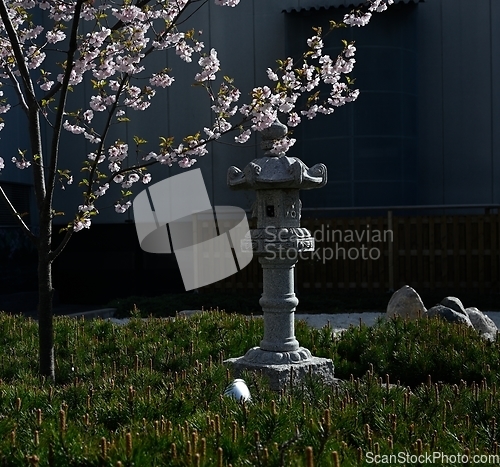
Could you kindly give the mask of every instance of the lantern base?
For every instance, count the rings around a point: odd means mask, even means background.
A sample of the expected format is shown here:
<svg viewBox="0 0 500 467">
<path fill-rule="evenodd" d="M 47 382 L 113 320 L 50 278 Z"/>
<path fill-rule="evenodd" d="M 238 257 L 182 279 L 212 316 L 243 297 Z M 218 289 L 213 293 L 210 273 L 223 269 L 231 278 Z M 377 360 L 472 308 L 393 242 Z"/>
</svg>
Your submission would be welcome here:
<svg viewBox="0 0 500 467">
<path fill-rule="evenodd" d="M 272 351 L 264 350 L 259 347 L 255 347 L 247 351 L 247 352 L 243 358 L 248 362 L 255 364 L 273 365 L 290 364 L 296 364 L 302 362 L 308 361 L 312 359 L 312 354 L 307 348 L 301 347 L 295 350 L 285 351 Z"/>
<path fill-rule="evenodd" d="M 340 381 L 334 377 L 334 368 L 333 361 L 329 359 L 312 356 L 306 360 L 295 363 L 268 364 L 260 362 L 250 361 L 244 356 L 241 357 L 228 359 L 224 361 L 231 369 L 236 377 L 239 377 L 243 371 L 250 371 L 260 373 L 267 378 L 271 389 L 279 392 L 287 386 L 289 387 L 304 381 L 307 377 L 314 376 L 322 380 L 324 384 L 336 384 Z M 270 354 L 276 352 L 265 352 Z"/>
</svg>

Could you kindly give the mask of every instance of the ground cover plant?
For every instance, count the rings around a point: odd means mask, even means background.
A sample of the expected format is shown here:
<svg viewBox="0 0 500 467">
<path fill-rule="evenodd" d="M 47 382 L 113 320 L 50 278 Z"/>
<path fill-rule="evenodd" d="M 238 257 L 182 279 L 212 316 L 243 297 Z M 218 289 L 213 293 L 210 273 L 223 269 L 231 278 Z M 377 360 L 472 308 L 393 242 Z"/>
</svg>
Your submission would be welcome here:
<svg viewBox="0 0 500 467">
<path fill-rule="evenodd" d="M 341 385 L 325 385 L 311 377 L 301 384 L 289 384 L 279 393 L 270 391 L 261 375 L 244 374 L 253 399 L 245 404 L 222 395 L 233 377 L 222 362 L 224 358 L 241 355 L 251 346 L 258 344 L 262 335 L 262 319 L 211 311 L 188 318 L 140 320 L 137 310 L 128 325 L 118 326 L 103 320 L 86 321 L 60 317 L 55 322 L 57 379 L 54 383 L 37 376 L 37 323 L 26 318 L 0 314 L 0 465 L 79 466 L 249 466 L 306 466 L 367 465 L 374 455 L 400 455 L 394 465 L 416 465 L 415 456 L 435 452 L 451 455 L 494 455 L 498 453 L 500 404 L 497 394 L 499 350 L 498 342 L 487 344 L 475 333 L 435 320 L 419 323 L 392 320 L 369 329 L 364 326 L 351 328 L 341 336 L 334 336 L 328 326 L 316 331 L 299 322 L 295 331 L 299 341 L 317 355 L 333 357 L 339 372 L 353 371 Z M 429 349 L 443 347 L 463 361 L 460 369 L 452 365 L 445 383 L 427 374 L 429 367 L 415 365 L 413 384 L 393 384 L 405 377 L 397 365 L 383 365 L 368 359 L 388 360 L 387 353 L 407 346 L 410 339 L 417 339 L 420 328 L 426 331 Z M 449 354 L 434 352 L 432 358 L 450 360 Z M 465 370 L 470 367 L 477 373 L 470 373 L 475 381 L 467 381 Z M 461 337 L 463 346 L 453 347 Z M 447 465 L 463 465 L 461 460 Z"/>
</svg>

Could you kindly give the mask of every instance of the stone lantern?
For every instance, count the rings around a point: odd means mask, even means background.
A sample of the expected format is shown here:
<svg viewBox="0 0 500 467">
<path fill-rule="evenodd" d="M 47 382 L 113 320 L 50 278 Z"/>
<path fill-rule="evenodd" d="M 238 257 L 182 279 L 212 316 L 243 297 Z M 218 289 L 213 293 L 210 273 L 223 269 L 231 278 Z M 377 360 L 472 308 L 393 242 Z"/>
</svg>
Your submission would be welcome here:
<svg viewBox="0 0 500 467">
<path fill-rule="evenodd" d="M 300 379 L 311 372 L 319 375 L 327 382 L 334 382 L 334 369 L 332 360 L 312 356 L 309 350 L 300 346 L 294 334 L 294 314 L 298 301 L 294 291 L 294 269 L 300 253 L 314 250 L 314 239 L 308 230 L 300 227 L 301 205 L 298 190 L 320 188 L 327 183 L 327 170 L 325 164 L 318 164 L 308 168 L 300 159 L 270 152 L 274 141 L 283 138 L 288 132 L 287 126 L 276 121 L 272 126 L 262 132 L 262 148 L 265 152 L 264 156 L 251 162 L 242 170 L 233 166 L 228 169 L 228 185 L 233 189 L 256 190 L 256 196 L 252 216 L 257 218 L 257 228 L 252 230 L 242 242 L 242 248 L 253 251 L 263 268 L 263 293 L 259 302 L 263 310 L 264 326 L 264 335 L 259 347 L 251 348 L 244 356 L 225 360 L 238 374 L 242 369 L 262 371 L 268 378 L 272 389 L 280 390 L 291 378 Z"/>
</svg>

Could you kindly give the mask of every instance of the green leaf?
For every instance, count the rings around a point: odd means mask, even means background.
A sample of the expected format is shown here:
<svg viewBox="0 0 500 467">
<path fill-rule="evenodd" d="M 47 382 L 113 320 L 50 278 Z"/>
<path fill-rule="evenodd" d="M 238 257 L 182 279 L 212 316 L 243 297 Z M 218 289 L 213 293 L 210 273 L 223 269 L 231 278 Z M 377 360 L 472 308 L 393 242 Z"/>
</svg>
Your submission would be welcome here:
<svg viewBox="0 0 500 467">
<path fill-rule="evenodd" d="M 139 145 L 147 143 L 147 140 L 144 139 L 138 136 L 134 136 L 133 139 L 136 145 L 139 146 Z"/>
<path fill-rule="evenodd" d="M 174 137 L 169 137 L 167 138 L 160 136 L 160 147 L 164 149 L 167 149 L 172 146 L 172 145 L 174 141 Z"/>
<path fill-rule="evenodd" d="M 189 135 L 184 138 L 184 142 L 189 143 L 195 141 L 199 141 L 200 133 L 198 132 L 194 135 Z"/>
<path fill-rule="evenodd" d="M 339 23 L 338 23 L 332 20 L 329 21 L 330 30 L 331 30 L 339 28 L 344 28 L 348 26 L 343 22 Z"/>
<path fill-rule="evenodd" d="M 55 100 L 52 98 L 48 99 L 42 99 L 41 102 L 42 107 L 46 107 L 47 106 L 52 102 Z"/>
</svg>

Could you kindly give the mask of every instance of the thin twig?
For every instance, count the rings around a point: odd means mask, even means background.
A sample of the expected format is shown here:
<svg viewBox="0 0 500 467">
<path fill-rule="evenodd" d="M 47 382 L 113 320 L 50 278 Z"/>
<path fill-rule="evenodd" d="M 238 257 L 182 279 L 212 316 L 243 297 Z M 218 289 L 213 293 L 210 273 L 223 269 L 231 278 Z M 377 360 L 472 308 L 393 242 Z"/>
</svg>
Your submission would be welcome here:
<svg viewBox="0 0 500 467">
<path fill-rule="evenodd" d="M 6 204 L 9 210 L 23 230 L 29 237 L 33 242 L 36 246 L 36 242 L 37 238 L 31 231 L 15 208 L 12 204 L 4 190 L 0 184 L 0 196 Z"/>
</svg>

